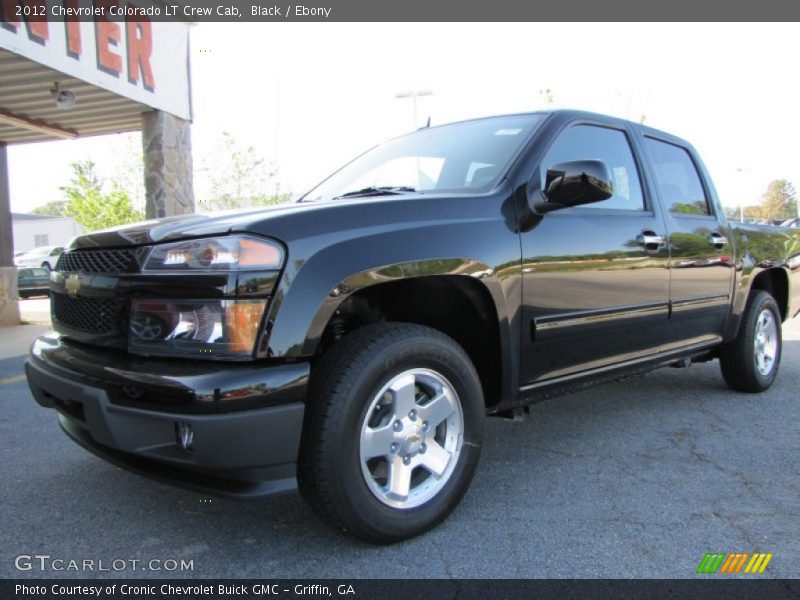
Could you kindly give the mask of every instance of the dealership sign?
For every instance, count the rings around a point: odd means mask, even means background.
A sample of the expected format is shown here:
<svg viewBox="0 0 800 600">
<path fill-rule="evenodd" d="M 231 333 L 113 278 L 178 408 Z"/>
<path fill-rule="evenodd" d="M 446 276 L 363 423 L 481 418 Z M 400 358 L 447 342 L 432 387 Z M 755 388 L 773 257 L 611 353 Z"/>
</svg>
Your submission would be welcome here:
<svg viewBox="0 0 800 600">
<path fill-rule="evenodd" d="M 65 14 L 53 19 L 54 12 L 45 18 L 24 12 L 32 3 L 0 0 L 3 17 L 0 23 L 0 47 L 73 77 L 141 103 L 185 119 L 191 119 L 188 49 L 188 25 L 180 22 L 151 22 L 145 15 L 129 20 L 110 14 L 110 2 L 104 12 L 89 19 L 72 20 Z M 47 9 L 69 9 L 71 4 L 79 4 L 74 0 L 48 3 Z"/>
</svg>

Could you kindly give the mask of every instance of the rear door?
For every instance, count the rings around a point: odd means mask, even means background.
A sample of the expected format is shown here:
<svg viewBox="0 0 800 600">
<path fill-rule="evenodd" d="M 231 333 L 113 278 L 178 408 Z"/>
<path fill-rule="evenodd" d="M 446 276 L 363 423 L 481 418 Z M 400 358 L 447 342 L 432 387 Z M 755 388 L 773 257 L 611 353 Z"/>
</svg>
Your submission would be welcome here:
<svg viewBox="0 0 800 600">
<path fill-rule="evenodd" d="M 531 385 L 642 357 L 658 351 L 667 327 L 669 274 L 664 222 L 642 182 L 641 167 L 631 145 L 631 133 L 625 126 L 599 122 L 576 121 L 559 132 L 538 166 L 534 177 L 543 177 L 550 166 L 567 161 L 594 159 L 603 160 L 611 171 L 615 193 L 610 199 L 588 205 L 560 210 L 546 214 L 531 228 L 521 233 L 523 285 L 523 332 L 521 378 L 523 385 Z"/>
<path fill-rule="evenodd" d="M 718 215 L 718 204 L 714 199 L 713 191 L 701 174 L 702 168 L 693 152 L 673 141 L 645 135 L 644 143 L 652 170 L 652 174 L 665 215 L 671 255 L 670 266 L 671 277 L 670 288 L 671 318 L 665 341 L 665 349 L 719 340 L 730 307 L 734 268 L 733 249 L 722 220 Z"/>
</svg>

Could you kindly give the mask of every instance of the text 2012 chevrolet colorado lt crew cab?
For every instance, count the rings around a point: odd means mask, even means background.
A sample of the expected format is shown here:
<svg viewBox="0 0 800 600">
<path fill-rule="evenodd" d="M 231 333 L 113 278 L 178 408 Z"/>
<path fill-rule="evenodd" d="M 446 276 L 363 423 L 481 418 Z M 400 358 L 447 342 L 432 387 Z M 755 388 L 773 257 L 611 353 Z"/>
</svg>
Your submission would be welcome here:
<svg viewBox="0 0 800 600">
<path fill-rule="evenodd" d="M 799 311 L 800 231 L 729 224 L 698 154 L 685 141 L 645 126 L 589 113 L 558 111 L 488 118 L 423 129 L 372 148 L 293 204 L 232 215 L 174 217 L 77 237 L 51 275 L 53 329 L 34 343 L 26 368 L 32 393 L 41 405 L 57 409 L 64 432 L 89 450 L 116 463 L 160 479 L 227 496 L 252 497 L 298 488 L 320 515 L 336 527 L 372 541 L 394 541 L 423 532 L 444 519 L 464 495 L 478 463 L 486 414 L 502 414 L 552 395 L 659 366 L 719 358 L 727 385 L 744 393 L 765 391 L 776 378 L 781 354 L 781 323 Z"/>
</svg>

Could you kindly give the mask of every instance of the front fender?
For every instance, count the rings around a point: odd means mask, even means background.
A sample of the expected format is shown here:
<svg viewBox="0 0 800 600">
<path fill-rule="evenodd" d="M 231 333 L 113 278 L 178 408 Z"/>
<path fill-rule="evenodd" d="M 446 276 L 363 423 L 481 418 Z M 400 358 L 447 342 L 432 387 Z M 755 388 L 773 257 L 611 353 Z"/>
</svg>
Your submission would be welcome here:
<svg viewBox="0 0 800 600">
<path fill-rule="evenodd" d="M 357 291 L 386 282 L 428 276 L 453 276 L 478 281 L 485 303 L 491 302 L 498 317 L 503 364 L 518 370 L 521 290 L 520 264 L 521 254 L 515 208 L 508 186 L 502 186 L 492 194 L 435 198 L 420 197 L 321 204 L 301 214 L 287 213 L 248 226 L 247 231 L 279 238 L 287 248 L 286 262 L 265 320 L 265 329 L 258 353 L 260 357 L 292 360 L 315 355 L 326 325 L 338 306 Z M 507 382 L 512 386 L 517 380 L 508 377 Z"/>
<path fill-rule="evenodd" d="M 341 303 L 354 293 L 372 286 L 399 280 L 441 275 L 471 277 L 479 281 L 491 297 L 499 320 L 501 342 L 505 345 L 510 342 L 509 308 L 500 278 L 492 267 L 478 260 L 465 258 L 424 259 L 373 265 L 350 274 L 337 276 L 335 265 L 340 263 L 328 252 L 318 260 L 302 266 L 302 277 L 299 272 L 285 274 L 271 307 L 268 319 L 269 335 L 269 356 L 291 358 L 313 355 L 316 351 L 325 327 Z"/>
<path fill-rule="evenodd" d="M 374 266 L 340 278 L 321 275 L 329 272 L 321 263 L 318 269 L 313 269 L 314 277 L 297 277 L 289 288 L 285 297 L 275 299 L 269 321 L 272 325 L 269 354 L 276 357 L 292 358 L 313 356 L 317 351 L 324 331 L 331 318 L 342 303 L 353 294 L 365 289 L 390 282 L 436 276 L 463 277 L 477 281 L 490 299 L 497 316 L 500 347 L 501 395 L 505 398 L 516 390 L 514 383 L 518 380 L 519 364 L 514 357 L 519 355 L 519 336 L 512 335 L 512 319 L 503 281 L 509 270 L 499 272 L 480 260 L 465 258 L 447 258 L 443 259 L 425 259 Z"/>
<path fill-rule="evenodd" d="M 431 259 L 375 267 L 349 276 L 330 289 L 318 308 L 307 332 L 302 353 L 307 356 L 314 354 L 327 324 L 341 303 L 351 295 L 363 289 L 384 283 L 406 279 L 440 275 L 470 277 L 477 279 L 485 288 L 491 298 L 499 321 L 501 344 L 506 345 L 510 339 L 508 309 L 499 279 L 494 275 L 494 270 L 487 265 L 476 260 L 461 258 Z"/>
</svg>

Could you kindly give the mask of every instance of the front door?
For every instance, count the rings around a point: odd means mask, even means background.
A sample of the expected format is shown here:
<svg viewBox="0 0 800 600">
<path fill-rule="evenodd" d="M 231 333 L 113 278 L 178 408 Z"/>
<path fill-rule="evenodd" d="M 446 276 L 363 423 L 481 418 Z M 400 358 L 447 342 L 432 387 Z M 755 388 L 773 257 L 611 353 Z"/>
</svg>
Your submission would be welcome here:
<svg viewBox="0 0 800 600">
<path fill-rule="evenodd" d="M 523 314 L 521 381 L 524 386 L 568 376 L 658 352 L 667 327 L 669 274 L 666 232 L 661 216 L 644 190 L 639 166 L 632 150 L 628 130 L 600 124 L 580 122 L 569 126 L 560 133 L 537 169 L 542 178 L 550 165 L 576 160 L 601 159 L 608 166 L 613 179 L 614 195 L 606 201 L 548 213 L 521 235 L 522 252 Z"/>
</svg>

